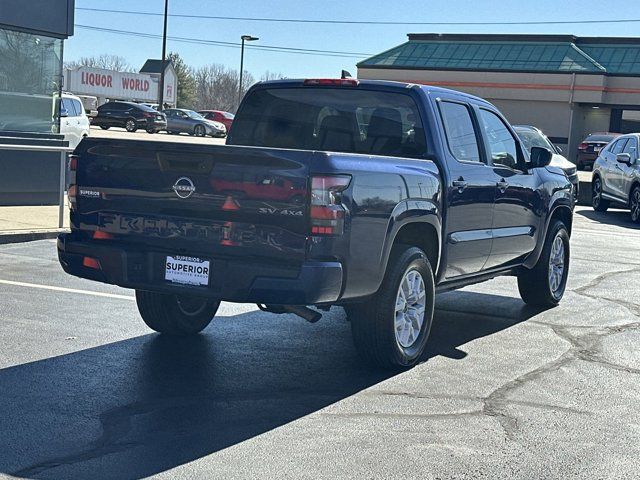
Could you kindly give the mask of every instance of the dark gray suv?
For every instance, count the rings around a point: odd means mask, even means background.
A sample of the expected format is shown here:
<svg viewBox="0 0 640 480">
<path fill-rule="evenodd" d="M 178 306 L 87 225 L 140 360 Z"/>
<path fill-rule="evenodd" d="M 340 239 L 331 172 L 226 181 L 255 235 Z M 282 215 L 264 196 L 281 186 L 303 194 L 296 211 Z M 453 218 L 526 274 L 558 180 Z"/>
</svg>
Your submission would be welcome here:
<svg viewBox="0 0 640 480">
<path fill-rule="evenodd" d="M 631 215 L 631 220 L 640 224 L 640 166 L 638 158 L 638 149 L 640 137 L 640 133 L 633 133 L 621 136 L 606 146 L 600 153 L 593 166 L 592 187 L 593 192 L 592 203 L 594 210 L 604 212 L 611 206 L 630 209 Z"/>
</svg>

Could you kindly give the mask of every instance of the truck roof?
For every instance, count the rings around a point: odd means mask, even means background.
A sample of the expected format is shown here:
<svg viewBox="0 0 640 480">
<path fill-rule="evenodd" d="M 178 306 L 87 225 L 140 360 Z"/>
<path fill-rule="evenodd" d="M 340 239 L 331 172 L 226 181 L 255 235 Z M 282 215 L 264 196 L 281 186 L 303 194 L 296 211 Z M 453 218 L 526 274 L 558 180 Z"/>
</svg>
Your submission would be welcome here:
<svg viewBox="0 0 640 480">
<path fill-rule="evenodd" d="M 461 91 L 419 83 L 384 80 L 352 79 L 358 81 L 360 85 L 365 86 L 369 85 L 387 87 L 391 89 L 405 89 L 414 86 L 416 86 L 429 93 L 454 95 L 488 105 L 493 105 L 485 99 Z M 307 79 L 283 79 L 279 80 L 262 81 L 257 83 L 255 87 L 263 87 L 271 85 L 284 86 L 298 86 Z"/>
</svg>

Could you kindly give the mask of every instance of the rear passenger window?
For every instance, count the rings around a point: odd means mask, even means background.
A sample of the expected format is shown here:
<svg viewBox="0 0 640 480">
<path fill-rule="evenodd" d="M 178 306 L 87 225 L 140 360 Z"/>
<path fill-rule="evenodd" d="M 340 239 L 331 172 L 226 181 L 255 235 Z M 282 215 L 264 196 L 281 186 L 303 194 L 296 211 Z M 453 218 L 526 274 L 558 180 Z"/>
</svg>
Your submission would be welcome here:
<svg viewBox="0 0 640 480">
<path fill-rule="evenodd" d="M 622 153 L 622 152 L 626 145 L 627 141 L 626 137 L 625 139 L 621 139 L 615 142 L 615 143 L 611 148 L 611 153 L 615 154 Z"/>
<path fill-rule="evenodd" d="M 444 101 L 440 103 L 442 116 L 447 139 L 451 152 L 456 159 L 462 161 L 468 161 L 481 162 L 477 140 L 477 137 L 468 107 L 462 104 L 449 102 Z"/>
<path fill-rule="evenodd" d="M 628 141 L 624 149 L 623 148 L 623 153 L 627 153 L 630 154 L 632 159 L 635 159 L 637 156 L 637 142 L 636 138 L 631 137 Z"/>
<path fill-rule="evenodd" d="M 494 113 L 487 110 L 481 109 L 481 119 L 484 127 L 488 142 L 493 164 L 507 167 L 513 169 L 518 169 L 518 147 L 515 139 L 502 120 Z"/>
<path fill-rule="evenodd" d="M 82 105 L 78 100 L 72 99 L 72 102 L 75 108 L 77 117 L 78 116 L 81 116 L 84 110 L 84 109 Z"/>
</svg>

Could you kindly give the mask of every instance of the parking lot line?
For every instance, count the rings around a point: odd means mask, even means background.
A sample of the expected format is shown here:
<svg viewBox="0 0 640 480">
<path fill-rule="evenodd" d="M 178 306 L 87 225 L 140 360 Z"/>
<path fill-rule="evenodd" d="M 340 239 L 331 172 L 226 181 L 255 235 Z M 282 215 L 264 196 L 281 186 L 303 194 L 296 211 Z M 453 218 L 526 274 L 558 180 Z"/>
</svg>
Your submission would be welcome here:
<svg viewBox="0 0 640 480">
<path fill-rule="evenodd" d="M 37 284 L 13 281 L 0 279 L 0 284 L 4 284 L 8 285 L 49 290 L 70 293 L 74 293 L 94 296 L 103 297 L 126 300 L 135 300 L 135 296 L 130 296 L 115 294 L 84 290 L 67 288 L 48 285 Z"/>
</svg>

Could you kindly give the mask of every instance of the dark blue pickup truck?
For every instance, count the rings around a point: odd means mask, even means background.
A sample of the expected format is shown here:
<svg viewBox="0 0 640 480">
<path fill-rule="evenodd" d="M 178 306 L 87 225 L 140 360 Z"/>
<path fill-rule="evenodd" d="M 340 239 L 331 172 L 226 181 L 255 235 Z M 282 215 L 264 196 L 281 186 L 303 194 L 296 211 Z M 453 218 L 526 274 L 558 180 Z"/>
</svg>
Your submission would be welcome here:
<svg viewBox="0 0 640 480">
<path fill-rule="evenodd" d="M 562 170 L 548 166 L 552 153 L 540 147 L 526 153 L 512 128 L 494 106 L 480 98 L 444 89 L 395 82 L 319 79 L 257 83 L 245 96 L 225 145 L 212 145 L 86 138 L 71 157 L 72 183 L 69 189 L 72 232 L 58 237 L 58 253 L 63 269 L 72 275 L 135 289 L 139 313 L 150 328 L 163 333 L 180 335 L 198 333 L 210 323 L 221 301 L 257 303 L 264 311 L 295 314 L 314 322 L 332 305 L 345 306 L 358 351 L 368 362 L 389 367 L 409 367 L 418 362 L 426 346 L 433 317 L 435 293 L 483 281 L 499 275 L 516 275 L 522 299 L 529 304 L 552 307 L 562 299 L 568 274 L 573 202 L 572 187 Z"/>
</svg>

